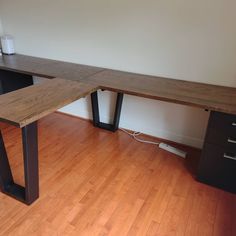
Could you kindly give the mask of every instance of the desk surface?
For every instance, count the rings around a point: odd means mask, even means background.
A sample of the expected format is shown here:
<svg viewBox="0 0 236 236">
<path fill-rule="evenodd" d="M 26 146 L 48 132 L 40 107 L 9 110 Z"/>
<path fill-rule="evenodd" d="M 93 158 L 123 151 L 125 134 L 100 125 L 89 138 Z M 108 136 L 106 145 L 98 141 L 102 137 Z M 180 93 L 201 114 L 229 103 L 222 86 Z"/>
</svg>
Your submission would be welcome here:
<svg viewBox="0 0 236 236">
<path fill-rule="evenodd" d="M 215 111 L 219 111 L 232 114 L 236 114 L 236 88 L 212 85 L 158 77 L 136 74 L 83 65 L 20 55 L 0 57 L 0 69 L 9 70 L 34 75 L 43 76 L 47 78 L 61 77 L 65 80 L 54 80 L 38 87 L 33 86 L 7 94 L 1 96 L 0 103 L 2 108 L 0 114 L 0 119 L 21 127 L 48 114 L 53 111 L 100 88 L 123 93 L 144 97 L 198 107 Z M 55 93 L 59 87 L 60 92 Z M 25 94 L 30 94 L 28 99 Z"/>
<path fill-rule="evenodd" d="M 53 60 L 34 57 L 16 54 L 17 55 L 5 56 L 0 57 L 0 69 L 8 70 L 37 76 L 41 76 L 47 78 L 60 78 L 72 80 L 80 80 L 88 77 L 99 72 L 105 69 L 91 66 L 83 65 L 72 63 L 68 63 L 66 62 Z"/>
<path fill-rule="evenodd" d="M 97 87 L 89 84 L 85 84 L 81 82 L 70 81 L 62 79 L 54 78 L 56 79 L 49 80 L 41 84 L 31 86 L 21 89 L 5 94 L 1 95 L 0 100 L 0 120 L 21 128 L 33 122 L 38 120 L 43 117 L 80 98 L 84 97 L 97 90 Z"/>
<path fill-rule="evenodd" d="M 193 82 L 190 82 L 165 78 L 136 74 L 111 70 L 105 70 L 85 79 L 84 81 L 90 81 L 97 84 L 101 88 L 113 91 L 117 91 L 133 95 L 159 100 L 198 107 L 211 110 L 234 114 L 236 114 L 236 88 L 226 87 Z"/>
</svg>

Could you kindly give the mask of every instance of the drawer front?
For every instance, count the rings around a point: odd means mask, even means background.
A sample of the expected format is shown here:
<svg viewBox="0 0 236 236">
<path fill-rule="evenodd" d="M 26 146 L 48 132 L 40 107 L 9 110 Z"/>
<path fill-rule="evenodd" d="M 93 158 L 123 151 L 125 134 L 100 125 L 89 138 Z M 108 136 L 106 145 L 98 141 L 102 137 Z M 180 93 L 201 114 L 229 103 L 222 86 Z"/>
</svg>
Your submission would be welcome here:
<svg viewBox="0 0 236 236">
<path fill-rule="evenodd" d="M 218 146 L 211 144 L 206 143 L 203 150 L 202 155 L 200 162 L 197 179 L 202 182 L 221 188 L 228 191 L 236 193 L 236 153 L 233 149 L 226 150 Z"/>
<path fill-rule="evenodd" d="M 205 142 L 219 145 L 222 147 L 231 147 L 236 149 L 236 116 L 218 112 L 211 112 L 211 117 L 210 115 L 209 123 L 205 140 Z"/>
<path fill-rule="evenodd" d="M 212 111 L 209 120 L 209 128 L 214 128 L 230 130 L 232 129 L 236 130 L 236 115 L 227 114 L 225 113 Z"/>
<path fill-rule="evenodd" d="M 234 149 L 236 152 L 236 128 L 235 130 L 233 129 L 227 131 L 227 130 L 212 129 L 208 129 L 205 140 L 206 143 L 211 143 L 226 149 Z"/>
</svg>

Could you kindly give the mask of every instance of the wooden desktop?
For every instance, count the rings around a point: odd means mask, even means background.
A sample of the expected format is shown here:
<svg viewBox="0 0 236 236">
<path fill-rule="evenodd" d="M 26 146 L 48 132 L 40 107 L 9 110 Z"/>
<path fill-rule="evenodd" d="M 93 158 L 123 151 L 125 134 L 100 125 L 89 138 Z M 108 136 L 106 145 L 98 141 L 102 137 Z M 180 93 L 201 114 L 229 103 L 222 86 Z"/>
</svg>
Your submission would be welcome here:
<svg viewBox="0 0 236 236">
<path fill-rule="evenodd" d="M 123 99 L 123 94 L 127 94 L 175 103 L 202 108 L 211 112 L 197 177 L 199 181 L 219 187 L 232 192 L 236 192 L 236 88 L 233 88 L 179 80 L 136 74 L 83 65 L 21 55 L 0 56 L 0 66 L 1 96 L 0 101 L 1 107 L 0 120 L 22 129 L 25 181 L 25 188 L 14 183 L 2 136 L 0 136 L 0 183 L 1 191 L 27 204 L 34 202 L 39 196 L 38 159 L 37 126 L 37 120 L 80 98 L 91 94 L 94 126 L 114 131 L 118 129 Z M 97 92 L 100 89 L 117 92 L 117 101 L 113 125 L 100 123 Z M 32 76 L 42 76 L 50 80 L 38 85 L 33 85 Z"/>
</svg>

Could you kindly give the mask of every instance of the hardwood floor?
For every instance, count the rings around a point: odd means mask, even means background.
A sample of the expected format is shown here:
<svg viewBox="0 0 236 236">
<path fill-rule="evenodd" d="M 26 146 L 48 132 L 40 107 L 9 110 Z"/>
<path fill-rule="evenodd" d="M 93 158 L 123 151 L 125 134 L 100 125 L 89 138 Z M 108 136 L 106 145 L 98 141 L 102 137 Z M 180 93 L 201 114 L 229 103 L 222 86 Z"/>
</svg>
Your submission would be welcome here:
<svg viewBox="0 0 236 236">
<path fill-rule="evenodd" d="M 236 195 L 196 182 L 193 176 L 193 172 L 196 167 L 198 151 L 187 147 L 190 156 L 185 160 L 159 149 L 155 146 L 139 143 L 133 140 L 126 134 L 121 131 L 114 133 L 92 127 L 90 122 L 66 116 L 59 113 L 55 113 L 39 121 L 39 153 L 40 175 L 40 198 L 32 206 L 27 206 L 0 193 L 0 235 L 50 235 L 97 235 L 101 236 L 110 235 L 149 235 L 178 235 L 197 236 L 210 235 L 225 236 L 236 235 Z M 3 134 L 16 182 L 23 184 L 20 129 L 7 125 L 1 124 Z"/>
</svg>

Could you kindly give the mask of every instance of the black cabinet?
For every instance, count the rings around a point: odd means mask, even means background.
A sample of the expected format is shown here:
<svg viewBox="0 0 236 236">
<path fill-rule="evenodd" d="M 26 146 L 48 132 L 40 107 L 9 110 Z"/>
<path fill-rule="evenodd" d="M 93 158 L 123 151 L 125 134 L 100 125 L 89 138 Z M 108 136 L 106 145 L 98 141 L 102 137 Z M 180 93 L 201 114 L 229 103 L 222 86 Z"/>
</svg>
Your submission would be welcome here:
<svg viewBox="0 0 236 236">
<path fill-rule="evenodd" d="M 211 112 L 204 145 L 201 158 L 197 177 L 199 181 L 221 188 L 228 191 L 236 193 L 236 116 L 223 113 L 219 112 Z"/>
</svg>

